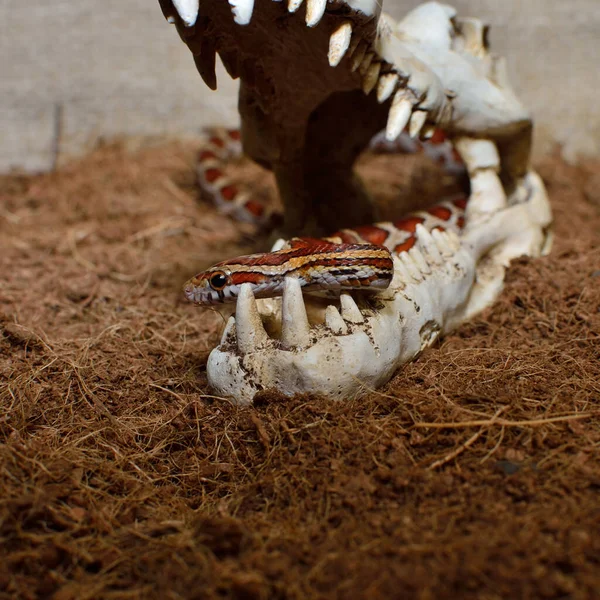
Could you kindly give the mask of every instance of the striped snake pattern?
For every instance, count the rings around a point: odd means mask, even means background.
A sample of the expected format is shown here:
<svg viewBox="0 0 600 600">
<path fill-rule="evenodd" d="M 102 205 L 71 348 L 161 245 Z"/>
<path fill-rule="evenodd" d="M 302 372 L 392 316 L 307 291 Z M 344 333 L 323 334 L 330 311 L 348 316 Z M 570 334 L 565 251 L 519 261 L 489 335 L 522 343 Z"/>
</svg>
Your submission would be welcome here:
<svg viewBox="0 0 600 600">
<path fill-rule="evenodd" d="M 212 305 L 235 301 L 244 282 L 250 284 L 256 298 L 282 295 L 285 277 L 292 276 L 298 279 L 303 291 L 331 295 L 350 289 L 373 291 L 385 289 L 390 284 L 394 271 L 392 254 L 399 255 L 412 249 L 416 242 L 418 230 L 422 227 L 432 233 L 448 230 L 458 233 L 464 226 L 464 212 L 468 197 L 461 195 L 444 200 L 428 209 L 414 212 L 394 222 L 383 222 L 341 230 L 326 238 L 294 238 L 280 245 L 270 252 L 244 256 L 224 261 L 196 275 L 184 285 L 184 293 L 189 300 L 200 305 Z M 198 155 L 197 170 L 202 191 L 211 198 L 220 211 L 242 221 L 265 224 L 271 216 L 264 206 L 251 196 L 249 192 L 228 178 L 225 169 L 226 161 L 241 153 L 240 133 L 236 130 L 211 129 Z M 425 152 L 452 173 L 463 169 L 462 162 L 439 129 L 428 142 L 415 141 L 403 134 L 392 148 L 380 138 L 375 138 L 370 146 L 375 151 Z"/>
</svg>

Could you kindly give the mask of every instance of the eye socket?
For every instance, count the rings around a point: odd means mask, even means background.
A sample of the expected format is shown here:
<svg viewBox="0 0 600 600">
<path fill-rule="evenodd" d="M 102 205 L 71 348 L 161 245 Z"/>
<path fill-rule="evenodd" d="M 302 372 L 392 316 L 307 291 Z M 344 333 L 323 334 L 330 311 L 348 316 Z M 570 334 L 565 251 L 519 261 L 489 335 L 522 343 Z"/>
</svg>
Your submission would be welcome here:
<svg viewBox="0 0 600 600">
<path fill-rule="evenodd" d="M 228 283 L 228 277 L 222 272 L 216 272 L 211 276 L 209 281 L 211 286 L 214 290 L 219 291 L 223 289 Z"/>
</svg>

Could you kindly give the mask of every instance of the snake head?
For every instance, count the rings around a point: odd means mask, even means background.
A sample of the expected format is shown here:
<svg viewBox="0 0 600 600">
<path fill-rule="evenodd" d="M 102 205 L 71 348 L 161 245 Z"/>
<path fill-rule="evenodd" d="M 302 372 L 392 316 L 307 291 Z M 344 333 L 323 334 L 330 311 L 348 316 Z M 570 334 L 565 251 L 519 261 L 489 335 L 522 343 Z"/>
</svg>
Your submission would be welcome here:
<svg viewBox="0 0 600 600">
<path fill-rule="evenodd" d="M 235 301 L 238 291 L 238 287 L 233 283 L 231 271 L 225 267 L 221 268 L 216 266 L 197 274 L 184 285 L 184 293 L 187 299 L 199 305 L 206 306 Z"/>
<path fill-rule="evenodd" d="M 184 292 L 188 300 L 203 306 L 232 302 L 236 300 L 243 284 L 249 284 L 255 298 L 275 297 L 283 294 L 285 278 L 292 277 L 298 280 L 304 292 L 339 294 L 343 289 L 359 289 L 365 291 L 378 291 L 388 287 L 393 277 L 393 262 L 390 251 L 384 247 L 371 244 L 342 244 L 310 238 L 294 238 L 282 248 L 273 252 L 243 256 L 222 262 L 196 275 L 184 285 Z"/>
</svg>

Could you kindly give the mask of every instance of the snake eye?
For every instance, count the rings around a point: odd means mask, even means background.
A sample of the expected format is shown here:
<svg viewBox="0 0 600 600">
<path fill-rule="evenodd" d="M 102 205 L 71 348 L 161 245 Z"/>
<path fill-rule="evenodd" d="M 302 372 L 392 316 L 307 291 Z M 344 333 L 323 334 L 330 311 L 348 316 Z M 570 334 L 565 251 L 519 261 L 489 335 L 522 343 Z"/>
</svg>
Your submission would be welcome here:
<svg viewBox="0 0 600 600">
<path fill-rule="evenodd" d="M 228 277 L 222 272 L 216 272 L 211 276 L 209 281 L 211 286 L 215 291 L 219 291 L 223 289 L 228 283 Z"/>
</svg>

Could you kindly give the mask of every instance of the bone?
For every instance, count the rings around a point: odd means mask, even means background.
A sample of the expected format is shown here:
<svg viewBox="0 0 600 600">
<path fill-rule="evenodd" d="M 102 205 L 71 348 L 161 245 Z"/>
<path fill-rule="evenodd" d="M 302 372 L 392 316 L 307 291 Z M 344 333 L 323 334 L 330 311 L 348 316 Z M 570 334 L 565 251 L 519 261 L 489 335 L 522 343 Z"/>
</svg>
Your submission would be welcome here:
<svg viewBox="0 0 600 600">
<path fill-rule="evenodd" d="M 374 52 L 367 52 L 364 57 L 358 69 L 359 73 L 364 77 L 366 74 L 375 56 Z"/>
<path fill-rule="evenodd" d="M 217 83 L 215 69 L 215 64 L 216 52 L 214 42 L 208 38 L 202 39 L 200 55 L 194 55 L 194 59 L 197 69 L 206 85 L 213 91 L 217 89 Z"/>
<path fill-rule="evenodd" d="M 425 124 L 427 117 L 427 111 L 415 110 L 410 118 L 409 127 L 409 134 L 411 138 L 417 138 L 420 132 Z"/>
<path fill-rule="evenodd" d="M 502 88 L 507 92 L 514 93 L 512 89 L 512 85 L 509 79 L 506 58 L 502 56 L 492 56 L 492 76 L 497 85 Z"/>
<path fill-rule="evenodd" d="M 327 4 L 327 0 L 307 0 L 306 17 L 306 25 L 309 27 L 313 27 L 317 25 L 321 20 L 324 14 Z"/>
<path fill-rule="evenodd" d="M 435 133 L 436 129 L 434 126 L 426 124 L 423 128 L 422 133 L 422 139 L 427 140 L 431 139 Z"/>
<path fill-rule="evenodd" d="M 196 24 L 199 8 L 199 0 L 172 0 L 173 4 L 182 20 L 186 26 L 191 27 Z"/>
<path fill-rule="evenodd" d="M 452 29 L 451 20 L 455 18 L 456 14 L 456 9 L 446 4 L 435 2 L 425 2 L 409 12 L 398 24 L 396 30 L 401 36 L 404 35 L 413 39 L 421 39 L 426 40 L 439 52 L 444 48 L 450 47 Z"/>
<path fill-rule="evenodd" d="M 365 95 L 369 95 L 376 85 L 379 77 L 381 66 L 381 62 L 376 62 L 371 64 L 367 71 L 365 76 L 364 76 L 362 88 Z"/>
<path fill-rule="evenodd" d="M 228 320 L 222 334 L 220 344 L 224 345 L 230 342 L 230 340 L 235 338 L 235 333 L 236 325 L 234 316 L 231 316 Z"/>
<path fill-rule="evenodd" d="M 375 16 L 381 13 L 381 0 L 348 0 L 347 3 L 352 9 L 361 12 L 366 15 L 371 16 Z"/>
<path fill-rule="evenodd" d="M 395 95 L 389 112 L 386 130 L 386 139 L 393 142 L 405 128 L 409 121 L 412 111 L 412 103 L 408 97 L 406 90 L 400 90 Z"/>
<path fill-rule="evenodd" d="M 479 19 L 471 18 L 455 18 L 454 22 L 464 41 L 465 46 L 465 50 L 474 56 L 481 57 L 487 54 L 487 38 L 489 26 L 482 23 Z"/>
<path fill-rule="evenodd" d="M 289 0 L 288 3 L 288 11 L 291 13 L 295 13 L 301 5 L 303 0 Z"/>
<path fill-rule="evenodd" d="M 422 224 L 417 224 L 416 229 L 417 242 L 419 245 L 421 250 L 429 260 L 435 264 L 442 264 L 442 256 L 433 237 L 427 229 Z"/>
<path fill-rule="evenodd" d="M 346 321 L 352 323 L 359 324 L 364 322 L 364 318 L 352 296 L 347 293 L 342 293 L 340 296 L 341 312 L 342 318 Z"/>
<path fill-rule="evenodd" d="M 254 0 L 228 0 L 229 4 L 232 8 L 235 23 L 244 26 L 249 24 L 252 16 L 254 5 Z"/>
<path fill-rule="evenodd" d="M 468 220 L 479 214 L 488 213 L 494 213 L 506 207 L 507 203 L 506 195 L 498 174 L 492 169 L 481 169 L 470 176 L 470 184 L 471 192 L 466 212 Z"/>
<path fill-rule="evenodd" d="M 427 275 L 431 273 L 431 269 L 420 250 L 416 247 L 412 247 L 408 253 L 411 258 L 422 274 Z"/>
<path fill-rule="evenodd" d="M 341 25 L 338 28 L 330 37 L 328 57 L 330 66 L 334 67 L 338 65 L 349 48 L 352 35 L 352 26 L 350 22 L 346 22 Z"/>
<path fill-rule="evenodd" d="M 252 352 L 258 348 L 265 345 L 269 339 L 268 335 L 265 330 L 260 316 L 255 298 L 250 284 L 245 283 L 241 286 L 236 308 L 236 312 L 235 316 L 236 322 L 237 342 L 239 351 L 244 354 Z"/>
<path fill-rule="evenodd" d="M 358 35 L 354 35 L 351 40 L 349 47 L 348 54 L 351 58 L 354 54 L 359 45 L 362 40 L 362 38 Z"/>
<path fill-rule="evenodd" d="M 280 238 L 276 240 L 271 249 L 271 252 L 276 252 L 282 249 L 287 246 L 287 242 L 284 238 Z"/>
<path fill-rule="evenodd" d="M 461 241 L 460 238 L 456 232 L 452 231 L 446 231 L 446 234 L 447 240 L 450 246 L 453 250 L 455 253 L 459 249 L 461 245 Z"/>
<path fill-rule="evenodd" d="M 310 339 L 310 326 L 308 320 L 300 283 L 298 279 L 294 277 L 286 277 L 284 281 L 284 287 L 282 301 L 282 336 L 281 340 L 285 348 L 298 347 L 305 347 L 309 345 Z"/>
<path fill-rule="evenodd" d="M 412 259 L 408 252 L 403 252 L 398 255 L 403 264 L 413 280 L 418 283 L 423 280 L 423 277 L 418 266 Z"/>
<path fill-rule="evenodd" d="M 466 137 L 460 137 L 455 139 L 455 147 L 463 160 L 470 174 L 474 173 L 480 169 L 500 169 L 500 159 L 497 147 L 494 142 L 488 139 L 478 139 Z"/>
<path fill-rule="evenodd" d="M 352 56 L 352 61 L 351 72 L 355 72 L 361 65 L 366 53 L 368 48 L 368 44 L 362 40 L 361 40 L 358 45 Z"/>
<path fill-rule="evenodd" d="M 391 95 L 395 90 L 399 80 L 398 74 L 394 73 L 388 73 L 380 76 L 377 88 L 377 99 L 379 103 L 382 103 L 389 99 Z"/>
<path fill-rule="evenodd" d="M 347 326 L 339 312 L 336 307 L 332 305 L 328 305 L 325 312 L 325 322 L 328 329 L 335 335 L 345 335 L 348 331 Z"/>
<path fill-rule="evenodd" d="M 409 272 L 405 266 L 403 261 L 400 259 L 399 255 L 393 255 L 394 267 L 394 273 L 398 275 L 400 282 L 405 285 L 411 283 L 412 283 L 412 278 Z"/>
<path fill-rule="evenodd" d="M 453 255 L 454 251 L 449 242 L 445 233 L 437 229 L 433 229 L 431 234 L 440 252 L 445 259 Z"/>
</svg>

